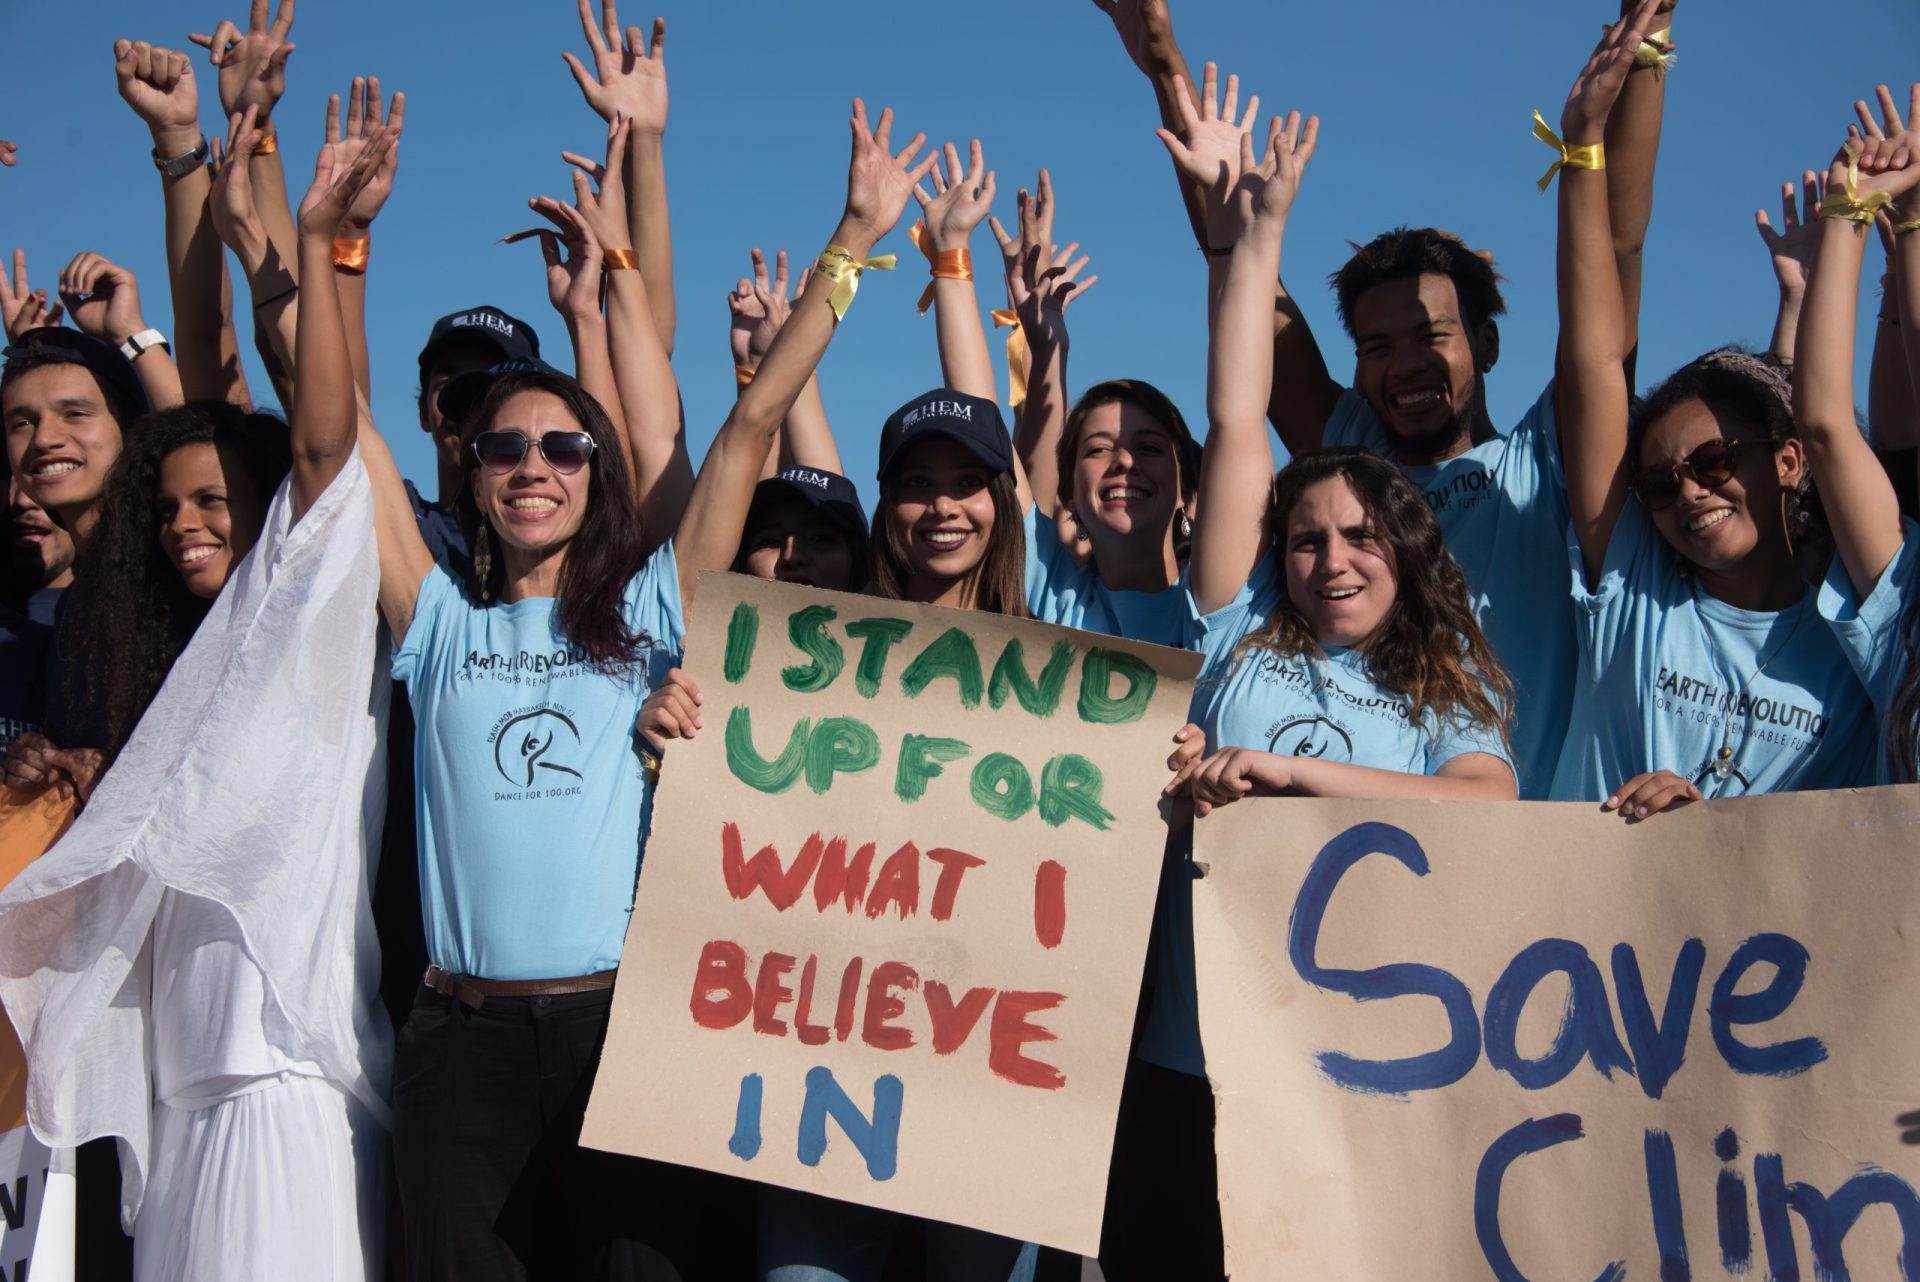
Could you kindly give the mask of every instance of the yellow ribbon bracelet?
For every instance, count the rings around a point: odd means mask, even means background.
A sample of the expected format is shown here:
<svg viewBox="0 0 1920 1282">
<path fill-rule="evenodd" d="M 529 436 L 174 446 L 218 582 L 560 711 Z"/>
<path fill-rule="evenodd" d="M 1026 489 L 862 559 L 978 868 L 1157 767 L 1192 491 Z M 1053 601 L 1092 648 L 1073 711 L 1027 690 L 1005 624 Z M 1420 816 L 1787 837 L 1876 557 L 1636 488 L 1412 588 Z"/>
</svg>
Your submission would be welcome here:
<svg viewBox="0 0 1920 1282">
<path fill-rule="evenodd" d="M 837 321 L 842 319 L 857 292 L 859 276 L 866 270 L 893 270 L 896 266 L 896 257 L 892 254 L 879 255 L 862 260 L 855 258 L 845 247 L 830 243 L 820 254 L 814 265 L 814 270 L 833 282 L 834 287 L 829 297 L 829 302 Z"/>
<path fill-rule="evenodd" d="M 1899 234 L 1912 231 L 1920 230 L 1920 218 L 1893 223 L 1892 229 L 1895 234 Z"/>
<path fill-rule="evenodd" d="M 1677 54 L 1671 50 L 1671 26 L 1661 30 L 1649 32 L 1635 51 L 1634 66 L 1641 69 L 1656 67 L 1666 70 L 1677 60 Z M 1603 31 L 1611 35 L 1617 24 L 1603 24 Z"/>
<path fill-rule="evenodd" d="M 1597 171 L 1606 169 L 1604 144 L 1600 143 L 1570 146 L 1559 137 L 1536 109 L 1532 114 L 1534 136 L 1559 153 L 1559 158 L 1549 168 L 1538 184 L 1540 191 L 1545 192 L 1558 172 L 1564 167 Z"/>
<path fill-rule="evenodd" d="M 1877 212 L 1891 206 L 1892 198 L 1887 192 L 1878 192 L 1863 199 L 1858 194 L 1857 152 L 1849 146 L 1846 175 L 1842 189 L 1836 190 L 1830 188 L 1817 209 L 1822 218 L 1833 218 L 1871 224 Z"/>
</svg>

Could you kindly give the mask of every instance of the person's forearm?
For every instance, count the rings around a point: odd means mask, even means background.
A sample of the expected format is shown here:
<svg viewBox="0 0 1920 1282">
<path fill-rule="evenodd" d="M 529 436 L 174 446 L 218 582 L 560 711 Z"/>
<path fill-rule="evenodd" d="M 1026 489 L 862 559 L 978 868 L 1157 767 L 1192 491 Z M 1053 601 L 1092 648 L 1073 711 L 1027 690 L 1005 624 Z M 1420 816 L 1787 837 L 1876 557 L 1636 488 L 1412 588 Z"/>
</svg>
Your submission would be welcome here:
<svg viewBox="0 0 1920 1282">
<path fill-rule="evenodd" d="M 1196 110 L 1199 106 L 1196 86 L 1177 40 L 1169 15 L 1164 25 L 1155 25 L 1150 31 L 1146 48 L 1147 66 L 1142 68 L 1153 87 L 1162 127 L 1177 134 L 1182 129 L 1182 117 L 1175 104 L 1180 87 L 1175 78 L 1186 86 L 1185 91 Z M 1204 249 L 1207 244 L 1206 225 L 1200 193 L 1184 179 L 1175 164 L 1176 183 L 1197 244 Z"/>
<path fill-rule="evenodd" d="M 1282 253 L 1282 229 L 1258 225 L 1246 231 L 1226 259 L 1210 259 L 1214 287 L 1213 330 L 1208 363 L 1207 401 L 1210 424 L 1244 430 L 1249 422 L 1261 423 L 1261 434 L 1273 389 L 1271 302 Z"/>
<path fill-rule="evenodd" d="M 1907 231 L 1896 234 L 1894 281 L 1890 293 L 1898 309 L 1899 333 L 1904 350 L 1910 390 L 1913 399 L 1909 422 L 1920 418 L 1920 232 Z M 1911 212 L 1896 210 L 1896 220 L 1912 217 Z M 1920 423 L 1913 430 L 1920 435 Z"/>
<path fill-rule="evenodd" d="M 185 404 L 186 399 L 176 363 L 163 347 L 156 345 L 142 353 L 133 363 L 133 368 L 140 381 L 152 408 L 158 410 L 173 408 Z"/>
<path fill-rule="evenodd" d="M 1016 416 L 1015 447 L 1025 468 L 1031 493 L 1044 512 L 1051 512 L 1059 489 L 1058 451 L 1068 410 L 1065 387 L 1068 344 L 1047 342 L 1037 336 L 1029 336 L 1031 359 L 1026 397 Z"/>
<path fill-rule="evenodd" d="M 1324 356 L 1302 311 L 1282 282 L 1275 283 L 1272 318 L 1272 379 L 1266 416 L 1291 457 L 1313 452 L 1321 447 L 1325 425 L 1342 390 L 1329 371 Z"/>
<path fill-rule="evenodd" d="M 369 353 L 366 332 L 366 278 L 364 273 L 336 272 L 342 315 L 356 387 L 363 398 L 371 399 Z"/>
<path fill-rule="evenodd" d="M 679 522 L 693 479 L 687 454 L 676 379 L 647 302 L 652 292 L 643 272 L 617 269 L 608 274 L 607 333 L 613 374 L 625 416 L 627 445 L 633 465 L 634 497 L 650 539 L 656 534 L 663 540 Z"/>
<path fill-rule="evenodd" d="M 1794 358 L 1800 318 L 1804 303 L 1803 291 L 1783 289 L 1780 293 L 1776 317 L 1769 345 L 1769 354 L 1786 364 L 1791 364 Z"/>
<path fill-rule="evenodd" d="M 613 425 L 624 465 L 631 481 L 634 475 L 634 459 L 627 433 L 625 409 L 616 380 L 608 346 L 608 326 L 597 308 L 589 312 L 569 311 L 564 318 L 574 353 L 576 382 L 599 403 Z"/>
<path fill-rule="evenodd" d="M 1560 332 L 1556 390 L 1556 418 L 1561 436 L 1570 518 L 1589 578 L 1597 573 L 1624 497 L 1627 392 L 1624 369 L 1626 328 L 1609 227 L 1608 177 L 1605 171 L 1567 168 L 1559 173 L 1557 275 Z"/>
<path fill-rule="evenodd" d="M 936 277 L 934 281 L 937 342 L 944 383 L 950 388 L 989 400 L 997 400 L 997 385 L 974 285 L 970 279 Z"/>
<path fill-rule="evenodd" d="M 177 177 L 161 176 L 174 348 L 182 395 L 194 400 L 245 401 L 244 378 L 239 378 L 238 343 L 233 329 L 222 247 L 207 210 L 212 181 L 205 165 L 200 165 Z M 154 134 L 154 149 L 165 158 L 187 153 L 199 142 L 200 134 L 197 128 Z"/>
<path fill-rule="evenodd" d="M 248 171 L 255 205 L 263 227 L 282 259 L 293 271 L 296 281 L 300 276 L 300 256 L 297 249 L 298 238 L 278 150 L 264 154 L 256 149 L 249 162 Z"/>
<path fill-rule="evenodd" d="M 832 433 L 816 371 L 806 382 L 784 421 L 776 452 L 779 469 L 800 466 L 845 475 L 844 464 Z"/>
<path fill-rule="evenodd" d="M 291 412 L 293 474 L 298 511 L 304 512 L 331 483 L 355 443 L 358 401 L 341 309 L 330 235 L 309 234 L 298 237 L 303 283 L 303 297 L 295 343 L 295 358 L 298 376 Z"/>
<path fill-rule="evenodd" d="M 676 322 L 672 260 L 672 240 L 666 188 L 662 135 L 634 132 L 630 138 L 626 167 L 626 189 L 629 194 L 629 229 L 640 270 L 647 283 L 647 309 L 662 348 L 670 358 L 673 351 Z"/>
<path fill-rule="evenodd" d="M 1471 775 L 1423 775 L 1302 757 L 1290 760 L 1287 767 L 1293 791 L 1315 797 L 1378 800 L 1513 800 L 1517 792 L 1511 771 L 1493 770 Z"/>
<path fill-rule="evenodd" d="M 1882 282 L 1882 296 L 1876 320 L 1868 389 L 1868 429 L 1874 448 L 1881 450 L 1907 450 L 1920 446 L 1920 412 L 1916 412 L 1916 393 L 1904 339 L 1908 317 L 1903 313 L 1897 269 Z"/>
<path fill-rule="evenodd" d="M 1608 119 L 1604 139 L 1607 161 L 1607 191 L 1615 263 L 1625 322 L 1625 352 L 1632 353 L 1637 347 L 1644 247 L 1653 207 L 1657 157 L 1662 132 L 1667 71 L 1662 67 L 1633 68 Z"/>
</svg>

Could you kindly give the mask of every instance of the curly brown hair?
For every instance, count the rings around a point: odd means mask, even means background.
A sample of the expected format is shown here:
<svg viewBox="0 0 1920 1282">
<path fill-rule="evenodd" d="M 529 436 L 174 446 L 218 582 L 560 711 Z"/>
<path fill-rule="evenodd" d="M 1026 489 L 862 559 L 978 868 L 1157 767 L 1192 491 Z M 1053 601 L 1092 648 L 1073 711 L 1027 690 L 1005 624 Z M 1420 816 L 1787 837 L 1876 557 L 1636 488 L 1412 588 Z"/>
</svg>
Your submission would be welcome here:
<svg viewBox="0 0 1920 1282">
<path fill-rule="evenodd" d="M 1296 458 L 1274 478 L 1269 513 L 1270 536 L 1283 547 L 1290 513 L 1308 488 L 1325 480 L 1344 479 L 1365 512 L 1374 535 L 1391 550 L 1397 586 L 1395 599 L 1363 650 L 1368 675 L 1381 686 L 1407 699 L 1409 719 L 1420 723 L 1428 716 L 1498 730 L 1504 743 L 1512 710 L 1512 685 L 1473 615 L 1463 574 L 1447 548 L 1426 500 L 1393 463 L 1357 448 L 1334 448 Z M 1289 596 L 1284 595 L 1264 626 L 1241 643 L 1289 655 L 1311 654 L 1321 647 L 1307 620 Z"/>
</svg>

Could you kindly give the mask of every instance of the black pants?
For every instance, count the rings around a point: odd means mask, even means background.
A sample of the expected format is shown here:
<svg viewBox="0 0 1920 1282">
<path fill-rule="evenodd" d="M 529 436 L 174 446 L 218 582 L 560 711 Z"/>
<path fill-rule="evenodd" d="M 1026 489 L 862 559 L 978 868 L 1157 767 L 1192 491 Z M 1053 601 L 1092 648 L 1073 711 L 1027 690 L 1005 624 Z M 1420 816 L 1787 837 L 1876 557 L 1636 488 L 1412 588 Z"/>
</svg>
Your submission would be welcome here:
<svg viewBox="0 0 1920 1282">
<path fill-rule="evenodd" d="M 1225 1277 L 1222 1233 L 1217 1196 L 1213 1098 L 1208 1080 L 1154 1065 L 1135 1057 L 1129 1062 L 1118 1115 L 1101 1242 L 1100 1263 L 1108 1282 L 1159 1282 L 1177 1277 L 1185 1282 L 1211 1282 Z"/>
<path fill-rule="evenodd" d="M 517 1282 L 521 1279 L 697 1280 L 750 1277 L 753 1258 L 751 1197 L 746 1184 L 722 1176 L 583 1149 L 577 1142 L 607 1023 L 610 991 L 528 998 L 488 998 L 477 1011 L 422 987 L 397 1045 L 393 1143 L 402 1204 L 408 1275 L 417 1282 Z"/>
</svg>

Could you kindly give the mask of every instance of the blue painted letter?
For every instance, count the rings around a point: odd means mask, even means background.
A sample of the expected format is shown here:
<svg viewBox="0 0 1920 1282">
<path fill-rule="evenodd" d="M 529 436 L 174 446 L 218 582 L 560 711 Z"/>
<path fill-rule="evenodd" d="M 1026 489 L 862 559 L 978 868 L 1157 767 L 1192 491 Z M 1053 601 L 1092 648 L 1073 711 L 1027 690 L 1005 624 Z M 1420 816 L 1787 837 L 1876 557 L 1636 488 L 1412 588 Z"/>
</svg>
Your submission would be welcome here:
<svg viewBox="0 0 1920 1282">
<path fill-rule="evenodd" d="M 896 1173 L 898 1138 L 903 1102 L 903 1085 L 900 1078 L 889 1073 L 875 1079 L 872 1118 L 863 1117 L 857 1106 L 836 1081 L 830 1069 L 818 1065 L 807 1072 L 805 1097 L 799 1125 L 798 1158 L 805 1165 L 818 1166 L 827 1148 L 826 1123 L 830 1115 L 864 1158 L 870 1177 L 877 1181 L 889 1180 Z"/>
<path fill-rule="evenodd" d="M 1560 1114 L 1523 1121 L 1495 1140 L 1481 1160 L 1475 1177 L 1474 1218 L 1478 1242 L 1497 1282 L 1530 1282 L 1519 1270 L 1505 1246 L 1498 1221 L 1502 1186 L 1507 1169 L 1519 1158 L 1585 1136 L 1578 1114 Z M 1620 1282 L 1626 1271 L 1623 1262 L 1613 1262 L 1604 1269 L 1595 1282 Z"/>
<path fill-rule="evenodd" d="M 1735 951 L 1715 983 L 1710 999 L 1709 1013 L 1712 1036 L 1726 1063 L 1740 1073 L 1789 1078 L 1827 1059 L 1827 1049 L 1817 1037 L 1807 1037 L 1759 1047 L 1745 1045 L 1733 1036 L 1732 1026 L 1762 1024 L 1782 1014 L 1796 997 L 1804 981 L 1810 954 L 1797 940 L 1777 933 L 1762 933 L 1745 940 Z M 1771 964 L 1777 972 L 1763 990 L 1738 996 L 1734 991 L 1747 970 L 1758 964 Z"/>
<path fill-rule="evenodd" d="M 1485 1014 L 1485 1045 L 1489 1065 L 1507 1073 L 1526 1090 L 1543 1089 L 1563 1079 L 1585 1055 L 1608 1080 L 1616 1068 L 1631 1072 L 1633 1068 L 1614 1028 L 1607 994 L 1599 970 L 1580 943 L 1550 938 L 1537 941 L 1517 954 L 1488 993 Z M 1517 1024 L 1530 994 L 1545 976 L 1558 970 L 1568 976 L 1570 988 L 1561 1023 L 1551 1048 L 1539 1059 L 1525 1059 L 1517 1049 Z"/>
<path fill-rule="evenodd" d="M 1661 1020 L 1656 1026 L 1634 949 L 1627 943 L 1616 944 L 1612 954 L 1612 967 L 1622 1022 L 1642 1089 L 1649 1099 L 1659 1099 L 1671 1078 L 1683 1062 L 1706 951 L 1703 941 L 1691 938 L 1683 944 L 1674 965 Z"/>
</svg>

